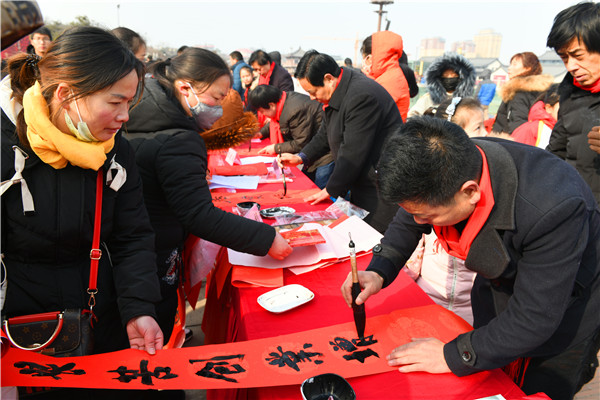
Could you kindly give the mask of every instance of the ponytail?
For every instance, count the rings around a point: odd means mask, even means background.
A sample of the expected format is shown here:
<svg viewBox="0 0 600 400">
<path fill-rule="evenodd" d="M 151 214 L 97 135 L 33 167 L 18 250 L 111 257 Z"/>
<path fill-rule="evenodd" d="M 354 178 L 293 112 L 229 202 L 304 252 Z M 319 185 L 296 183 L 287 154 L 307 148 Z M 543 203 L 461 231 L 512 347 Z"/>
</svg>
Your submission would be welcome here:
<svg viewBox="0 0 600 400">
<path fill-rule="evenodd" d="M 158 61 L 152 64 L 149 71 L 152 75 L 167 92 L 171 96 L 173 89 L 173 81 L 168 77 L 168 73 L 167 68 L 169 68 L 171 64 L 171 58 L 163 61 Z"/>
<path fill-rule="evenodd" d="M 9 59 L 7 65 L 7 70 L 10 75 L 12 94 L 12 98 L 20 104 L 22 104 L 25 91 L 32 86 L 40 77 L 38 66 L 40 57 L 34 54 L 21 53 L 14 56 Z M 29 142 L 26 135 L 27 127 L 25 123 L 24 113 L 21 109 L 16 119 L 16 129 L 19 140 L 27 149 L 30 149 Z"/>
<path fill-rule="evenodd" d="M 200 48 L 188 48 L 182 53 L 171 59 L 157 62 L 152 66 L 152 73 L 162 87 L 170 94 L 173 92 L 175 80 L 181 79 L 195 82 L 201 85 L 205 90 L 219 78 L 225 75 L 229 76 L 231 82 L 231 70 L 220 56 L 208 50 Z"/>
</svg>

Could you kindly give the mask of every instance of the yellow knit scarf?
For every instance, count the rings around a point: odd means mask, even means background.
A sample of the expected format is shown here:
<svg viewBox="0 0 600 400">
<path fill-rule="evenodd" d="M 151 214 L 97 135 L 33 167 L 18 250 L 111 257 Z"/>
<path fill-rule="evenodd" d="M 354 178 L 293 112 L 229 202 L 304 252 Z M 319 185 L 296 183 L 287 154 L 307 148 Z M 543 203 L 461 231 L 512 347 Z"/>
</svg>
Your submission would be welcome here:
<svg viewBox="0 0 600 400">
<path fill-rule="evenodd" d="M 49 109 L 46 101 L 41 92 L 41 85 L 37 82 L 26 91 L 23 98 L 24 115 L 27 126 L 27 136 L 31 147 L 42 161 L 56 169 L 64 168 L 69 161 L 72 165 L 87 169 L 97 170 L 105 163 L 106 155 L 114 146 L 114 137 L 104 142 L 84 142 L 69 134 L 60 131 L 49 119 Z"/>
</svg>

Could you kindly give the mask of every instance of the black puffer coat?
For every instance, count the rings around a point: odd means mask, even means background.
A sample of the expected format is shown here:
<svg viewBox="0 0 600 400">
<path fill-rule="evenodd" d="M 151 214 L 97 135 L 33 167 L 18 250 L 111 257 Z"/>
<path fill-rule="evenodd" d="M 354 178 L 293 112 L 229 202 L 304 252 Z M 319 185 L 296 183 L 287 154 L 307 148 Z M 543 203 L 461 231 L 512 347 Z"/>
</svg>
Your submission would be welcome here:
<svg viewBox="0 0 600 400">
<path fill-rule="evenodd" d="M 23 174 L 33 198 L 35 209 L 33 214 L 24 214 L 20 184 L 13 185 L 2 195 L 2 248 L 8 279 L 7 296 L 3 314 L 8 317 L 73 308 L 86 308 L 88 300 L 86 290 L 88 286 L 96 196 L 96 171 L 76 167 L 69 164 L 63 169 L 55 169 L 41 161 L 32 150 L 28 150 Z M 101 238 L 103 255 L 99 262 L 97 303 L 94 311 L 98 318 L 95 328 L 96 352 L 112 351 L 129 347 L 124 327 L 129 320 L 142 314 L 156 317 L 154 303 L 160 299 L 155 263 L 154 237 L 143 201 L 140 178 L 133 153 L 128 143 L 118 134 L 104 165 L 105 175 L 112 157 L 127 170 L 127 180 L 117 192 L 105 185 L 103 192 Z M 14 125 L 3 111 L 2 116 L 2 181 L 9 179 L 15 174 L 13 144 L 25 149 L 16 137 Z"/>
<path fill-rule="evenodd" d="M 136 152 L 136 159 L 143 182 L 144 197 L 152 225 L 156 233 L 156 249 L 158 257 L 159 273 L 174 250 L 181 248 L 188 233 L 210 241 L 233 249 L 258 255 L 267 255 L 275 235 L 275 230 L 270 226 L 243 218 L 216 208 L 213 204 L 206 177 L 207 163 L 207 152 L 194 119 L 186 115 L 177 98 L 168 95 L 155 79 L 147 79 L 142 101 L 131 112 L 126 135 Z"/>
<path fill-rule="evenodd" d="M 453 97 L 472 97 L 474 90 L 476 78 L 475 70 L 470 61 L 461 55 L 449 52 L 433 61 L 425 73 L 428 91 L 434 104 L 440 104 L 447 96 L 446 90 L 442 84 L 442 75 L 447 69 L 451 69 L 458 73 L 460 81 L 456 89 L 452 94 Z"/>
<path fill-rule="evenodd" d="M 600 126 L 600 93 L 592 93 L 574 86 L 572 74 L 567 73 L 559 88 L 560 98 L 560 106 L 558 116 L 558 121 L 554 127 L 547 150 L 566 160 L 570 164 L 574 166 L 591 188 L 598 204 L 600 204 L 600 155 L 590 149 L 587 139 L 587 135 L 593 126 Z"/>
<path fill-rule="evenodd" d="M 425 72 L 428 92 L 421 96 L 408 112 L 408 118 L 419 115 L 423 115 L 430 107 L 436 107 L 448 97 L 473 97 L 476 79 L 476 74 L 475 69 L 471 62 L 463 56 L 452 52 L 448 52 L 434 60 Z M 452 93 L 448 93 L 444 87 L 442 79 L 443 73 L 449 69 L 455 71 L 459 76 L 459 82 L 456 88 Z"/>
<path fill-rule="evenodd" d="M 194 118 L 187 116 L 179 101 L 163 89 L 156 79 L 147 79 L 142 100 L 130 113 L 126 137 L 134 148 L 136 161 L 142 177 L 145 202 L 156 237 L 157 264 L 163 300 L 157 307 L 160 325 L 167 341 L 171 333 L 177 303 L 176 292 L 179 276 L 181 253 L 186 237 L 190 234 L 232 249 L 257 255 L 267 255 L 275 236 L 275 230 L 271 226 L 247 219 L 214 207 L 206 178 L 207 164 L 207 151 Z"/>
</svg>

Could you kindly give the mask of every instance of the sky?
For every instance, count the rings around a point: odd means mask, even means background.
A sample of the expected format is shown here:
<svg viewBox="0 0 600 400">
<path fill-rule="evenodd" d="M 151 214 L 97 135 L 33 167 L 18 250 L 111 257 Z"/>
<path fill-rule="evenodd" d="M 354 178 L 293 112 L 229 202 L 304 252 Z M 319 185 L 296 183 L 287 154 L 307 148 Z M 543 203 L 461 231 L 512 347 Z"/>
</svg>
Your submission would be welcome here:
<svg viewBox="0 0 600 400">
<path fill-rule="evenodd" d="M 335 56 L 352 58 L 356 66 L 360 61 L 360 46 L 364 38 L 377 31 L 378 16 L 375 11 L 380 7 L 367 0 L 334 1 L 326 0 L 291 1 L 287 0 L 271 1 L 185 0 L 122 0 L 118 1 L 100 0 L 37 0 L 45 20 L 69 23 L 79 16 L 84 16 L 108 29 L 125 26 L 139 33 L 151 47 L 212 46 L 225 54 L 240 49 L 263 49 L 267 51 L 279 50 L 283 55 L 301 48 L 305 50 L 314 49 Z M 416 58 L 421 38 L 442 37 L 446 39 L 446 51 L 454 41 L 472 40 L 481 29 L 491 29 L 503 35 L 500 59 L 506 65 L 513 54 L 525 51 L 532 51 L 539 55 L 546 51 L 546 39 L 556 14 L 563 9 L 578 2 L 574 0 L 466 1 L 395 0 L 392 4 L 384 6 L 383 30 L 387 20 L 391 21 L 388 29 L 403 36 L 404 48 L 410 59 Z"/>
</svg>

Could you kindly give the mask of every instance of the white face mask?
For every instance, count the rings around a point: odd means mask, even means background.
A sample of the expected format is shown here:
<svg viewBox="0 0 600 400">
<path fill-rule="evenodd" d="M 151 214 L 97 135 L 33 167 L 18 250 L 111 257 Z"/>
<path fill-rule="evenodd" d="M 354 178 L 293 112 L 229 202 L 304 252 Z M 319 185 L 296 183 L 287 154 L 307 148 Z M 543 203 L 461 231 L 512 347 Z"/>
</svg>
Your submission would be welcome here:
<svg viewBox="0 0 600 400">
<path fill-rule="evenodd" d="M 65 109 L 65 121 L 70 132 L 75 135 L 78 139 L 82 141 L 91 142 L 98 141 L 91 133 L 87 124 L 83 121 L 79 111 L 76 98 L 74 102 L 77 113 L 78 114 L 79 122 L 76 129 L 73 122 L 67 111 Z"/>
<path fill-rule="evenodd" d="M 206 130 L 210 128 L 218 119 L 222 117 L 223 113 L 222 106 L 218 105 L 214 106 L 210 106 L 200 101 L 197 95 L 191 85 L 190 86 L 192 92 L 196 98 L 197 102 L 197 106 L 191 107 L 186 97 L 184 97 L 186 103 L 191 112 L 195 119 L 198 125 L 201 129 Z"/>
</svg>

